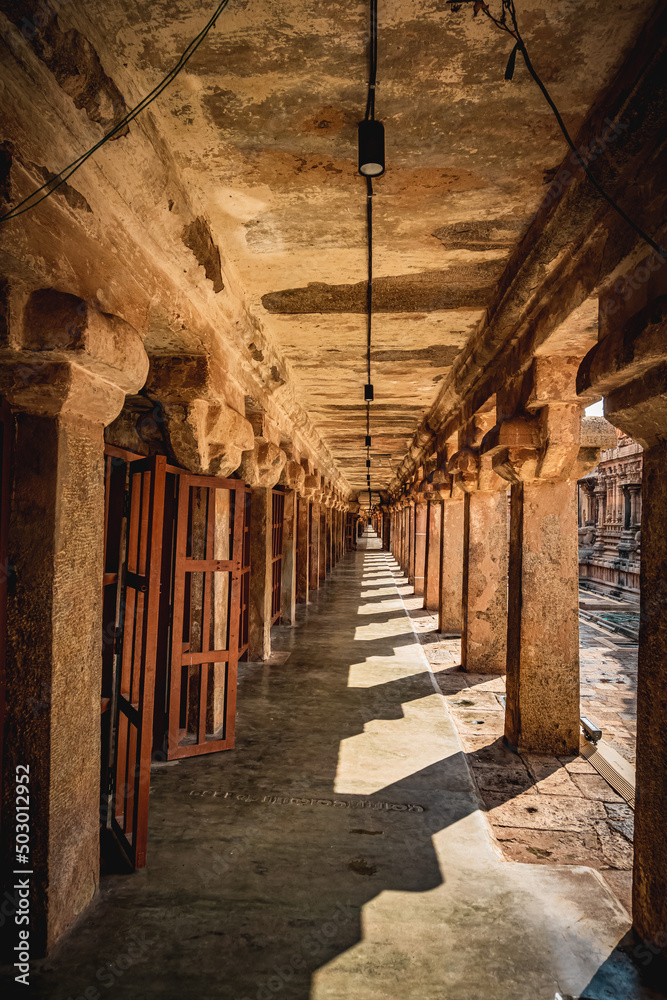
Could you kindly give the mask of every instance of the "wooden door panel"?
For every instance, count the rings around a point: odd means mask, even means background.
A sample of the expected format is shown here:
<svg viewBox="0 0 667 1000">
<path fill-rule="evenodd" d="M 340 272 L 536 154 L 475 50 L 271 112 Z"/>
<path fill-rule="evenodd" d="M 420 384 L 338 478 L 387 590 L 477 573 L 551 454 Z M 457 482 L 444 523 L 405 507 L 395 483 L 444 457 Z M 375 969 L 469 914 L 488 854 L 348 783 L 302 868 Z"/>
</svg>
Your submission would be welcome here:
<svg viewBox="0 0 667 1000">
<path fill-rule="evenodd" d="M 118 650 L 116 660 L 116 683 L 114 701 L 111 829 L 132 867 L 141 869 L 146 863 L 149 791 L 160 583 L 166 460 L 163 456 L 132 462 L 129 478 L 129 505 L 125 572 L 121 591 Z"/>
<path fill-rule="evenodd" d="M 232 748 L 234 744 L 237 666 L 239 655 L 239 632 L 243 625 L 242 594 L 246 492 L 243 482 L 182 474 L 179 478 L 175 552 L 167 753 L 169 760 Z"/>
</svg>

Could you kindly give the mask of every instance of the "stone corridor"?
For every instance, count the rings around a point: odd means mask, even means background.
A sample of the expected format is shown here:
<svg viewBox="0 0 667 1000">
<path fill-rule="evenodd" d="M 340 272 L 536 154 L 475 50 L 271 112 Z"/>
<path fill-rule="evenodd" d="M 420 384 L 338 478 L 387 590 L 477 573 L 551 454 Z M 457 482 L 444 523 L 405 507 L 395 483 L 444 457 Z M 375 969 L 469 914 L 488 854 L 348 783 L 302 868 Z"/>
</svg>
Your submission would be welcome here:
<svg viewBox="0 0 667 1000">
<path fill-rule="evenodd" d="M 655 994 L 639 986 L 636 969 L 616 947 L 629 929 L 627 917 L 598 874 L 590 869 L 516 864 L 503 860 L 490 835 L 457 732 L 398 589 L 398 566 L 369 530 L 356 551 L 347 553 L 307 606 L 299 606 L 295 625 L 275 628 L 272 660 L 240 665 L 237 746 L 233 751 L 153 766 L 147 868 L 130 876 L 105 876 L 96 901 L 76 927 L 33 972 L 30 995 L 59 1000 L 105 996 L 136 1000 L 149 996 L 206 1000 L 405 1000 L 552 1000 L 572 996 L 608 1000 L 647 1000 Z"/>
</svg>

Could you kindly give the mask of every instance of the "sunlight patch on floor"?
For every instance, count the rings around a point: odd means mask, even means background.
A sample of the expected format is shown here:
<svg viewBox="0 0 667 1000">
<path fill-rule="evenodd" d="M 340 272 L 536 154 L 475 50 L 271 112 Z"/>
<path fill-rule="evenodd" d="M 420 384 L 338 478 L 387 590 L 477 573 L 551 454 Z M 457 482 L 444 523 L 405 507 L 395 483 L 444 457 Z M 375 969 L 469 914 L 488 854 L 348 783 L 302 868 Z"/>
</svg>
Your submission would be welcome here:
<svg viewBox="0 0 667 1000">
<path fill-rule="evenodd" d="M 438 731 L 438 723 L 442 718 L 442 708 L 439 697 L 435 694 L 402 704 L 392 704 L 378 692 L 377 712 L 381 715 L 402 711 L 403 718 L 376 718 L 365 723 L 364 732 L 342 740 L 340 744 L 334 788 L 336 794 L 370 795 L 402 782 L 401 797 L 419 794 L 410 789 L 410 778 L 458 752 L 458 746 L 453 739 Z M 369 712 L 374 708 L 372 698 L 368 700 Z"/>
<path fill-rule="evenodd" d="M 420 673 L 420 664 L 402 659 L 393 654 L 386 656 L 380 655 L 369 657 L 362 661 L 350 665 L 348 677 L 348 687 L 358 689 L 368 689 L 403 678 L 412 677 Z"/>
<path fill-rule="evenodd" d="M 357 612 L 358 615 L 377 615 L 393 611 L 399 611 L 404 615 L 402 602 L 400 597 L 395 597 L 391 600 L 386 599 L 380 602 L 371 603 L 359 605 Z M 393 591 L 395 596 L 395 587 Z"/>
<path fill-rule="evenodd" d="M 396 586 L 392 583 L 377 589 L 362 591 L 360 595 L 361 598 L 386 595 L 396 595 Z"/>
<path fill-rule="evenodd" d="M 414 640 L 414 632 L 410 626 L 408 620 L 403 616 L 380 622 L 376 622 L 366 625 L 355 627 L 354 641 L 377 641 L 388 640 L 404 635 L 409 636 Z M 389 609 L 382 609 L 386 611 Z"/>
</svg>

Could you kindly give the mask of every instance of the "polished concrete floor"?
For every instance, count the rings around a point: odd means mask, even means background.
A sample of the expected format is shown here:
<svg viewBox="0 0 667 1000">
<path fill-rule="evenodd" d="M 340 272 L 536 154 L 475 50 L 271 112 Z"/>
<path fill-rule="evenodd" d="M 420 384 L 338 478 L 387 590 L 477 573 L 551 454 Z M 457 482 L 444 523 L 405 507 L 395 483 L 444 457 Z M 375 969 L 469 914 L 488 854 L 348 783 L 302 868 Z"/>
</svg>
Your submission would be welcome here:
<svg viewBox="0 0 667 1000">
<path fill-rule="evenodd" d="M 297 627 L 276 629 L 275 647 L 285 653 L 270 664 L 244 664 L 240 677 L 236 750 L 157 768 L 152 778 L 148 868 L 131 876 L 106 877 L 96 904 L 33 978 L 30 995 L 60 1000 L 103 997 L 228 1000 L 556 1000 L 560 996 L 601 1000 L 633 1000 L 655 996 L 642 990 L 626 953 L 614 949 L 629 928 L 623 911 L 595 871 L 583 868 L 547 868 L 504 861 L 497 850 L 479 806 L 465 755 L 396 586 L 397 566 L 370 536 L 366 547 L 345 557 L 309 605 L 299 610 Z"/>
</svg>

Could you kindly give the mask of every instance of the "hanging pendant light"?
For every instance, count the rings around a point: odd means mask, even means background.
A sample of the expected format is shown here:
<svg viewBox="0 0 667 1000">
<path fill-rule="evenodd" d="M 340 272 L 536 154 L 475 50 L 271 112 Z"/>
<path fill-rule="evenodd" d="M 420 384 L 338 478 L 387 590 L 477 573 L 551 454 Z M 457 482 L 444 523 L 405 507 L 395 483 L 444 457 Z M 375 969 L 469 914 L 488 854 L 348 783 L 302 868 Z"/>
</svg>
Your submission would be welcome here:
<svg viewBox="0 0 667 1000">
<path fill-rule="evenodd" d="M 358 128 L 359 163 L 359 173 L 366 177 L 374 177 L 381 176 L 385 169 L 385 146 L 384 127 L 382 123 L 373 119 L 368 119 L 359 123 Z"/>
</svg>

